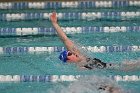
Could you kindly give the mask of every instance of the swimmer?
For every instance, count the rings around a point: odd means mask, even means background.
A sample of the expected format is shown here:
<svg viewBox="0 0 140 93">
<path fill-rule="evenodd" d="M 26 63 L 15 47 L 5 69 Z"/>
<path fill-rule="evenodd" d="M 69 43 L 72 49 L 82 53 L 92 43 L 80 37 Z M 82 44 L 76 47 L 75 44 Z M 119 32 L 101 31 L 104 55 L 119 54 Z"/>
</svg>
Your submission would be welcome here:
<svg viewBox="0 0 140 93">
<path fill-rule="evenodd" d="M 86 57 L 88 56 L 83 55 L 80 51 L 76 46 L 73 41 L 70 40 L 63 31 L 57 22 L 57 16 L 55 12 L 54 11 L 50 17 L 50 21 L 51 19 L 52 24 L 56 30 L 57 33 L 60 38 L 66 47 L 68 49 L 60 53 L 59 58 L 63 63 L 75 63 L 81 68 L 88 69 L 90 70 L 96 68 L 102 69 L 105 68 L 112 68 L 114 65 L 114 67 L 118 67 L 119 65 L 111 63 L 105 63 L 100 60 L 101 59 Z"/>
</svg>

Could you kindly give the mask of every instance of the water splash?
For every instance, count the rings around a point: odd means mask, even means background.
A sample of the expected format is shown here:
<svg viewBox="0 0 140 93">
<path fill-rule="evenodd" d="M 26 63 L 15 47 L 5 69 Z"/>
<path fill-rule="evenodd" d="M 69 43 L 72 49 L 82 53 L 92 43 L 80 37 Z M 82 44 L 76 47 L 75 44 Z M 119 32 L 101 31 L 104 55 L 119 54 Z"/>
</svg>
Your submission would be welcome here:
<svg viewBox="0 0 140 93">
<path fill-rule="evenodd" d="M 126 60 L 122 61 L 122 68 L 121 69 L 125 71 L 136 71 L 140 70 L 140 58 L 139 58 L 135 60 L 130 59 L 132 60 Z"/>
<path fill-rule="evenodd" d="M 62 89 L 58 92 L 63 93 L 126 93 L 122 87 L 120 86 L 114 81 L 106 77 L 102 76 L 90 76 L 88 77 L 84 77 L 79 79 L 79 80 L 72 83 L 67 86 L 60 86 L 60 89 Z M 50 93 L 56 93 L 52 91 L 51 91 Z M 54 90 L 57 91 L 59 90 Z"/>
<path fill-rule="evenodd" d="M 80 50 L 81 54 L 85 56 L 92 57 L 93 57 L 93 52 L 89 51 L 87 48 L 83 47 L 85 44 L 81 44 L 76 40 L 74 40 L 75 47 L 79 48 L 77 49 Z"/>
</svg>

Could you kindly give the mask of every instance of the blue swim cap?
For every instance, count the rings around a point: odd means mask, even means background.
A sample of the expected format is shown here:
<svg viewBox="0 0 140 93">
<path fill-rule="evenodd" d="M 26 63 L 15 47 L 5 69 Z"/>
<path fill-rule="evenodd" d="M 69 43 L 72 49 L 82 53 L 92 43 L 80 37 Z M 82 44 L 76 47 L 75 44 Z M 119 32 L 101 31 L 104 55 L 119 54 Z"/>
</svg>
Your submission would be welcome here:
<svg viewBox="0 0 140 93">
<path fill-rule="evenodd" d="M 67 59 L 67 52 L 69 51 L 64 50 L 66 51 L 61 52 L 59 56 L 59 59 L 65 63 L 66 63 Z"/>
</svg>

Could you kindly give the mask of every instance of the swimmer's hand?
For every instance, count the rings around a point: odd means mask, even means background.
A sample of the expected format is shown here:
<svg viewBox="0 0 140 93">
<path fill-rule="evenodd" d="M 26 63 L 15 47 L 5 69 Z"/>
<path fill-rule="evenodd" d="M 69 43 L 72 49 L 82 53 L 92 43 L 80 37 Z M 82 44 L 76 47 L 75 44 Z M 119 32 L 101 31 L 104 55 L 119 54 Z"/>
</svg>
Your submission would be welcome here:
<svg viewBox="0 0 140 93">
<path fill-rule="evenodd" d="M 84 67 L 80 67 L 80 70 L 88 70 L 88 69 Z"/>
<path fill-rule="evenodd" d="M 57 19 L 56 12 L 53 12 L 51 16 L 50 17 L 50 18 L 52 22 L 53 23 L 57 23 Z"/>
</svg>

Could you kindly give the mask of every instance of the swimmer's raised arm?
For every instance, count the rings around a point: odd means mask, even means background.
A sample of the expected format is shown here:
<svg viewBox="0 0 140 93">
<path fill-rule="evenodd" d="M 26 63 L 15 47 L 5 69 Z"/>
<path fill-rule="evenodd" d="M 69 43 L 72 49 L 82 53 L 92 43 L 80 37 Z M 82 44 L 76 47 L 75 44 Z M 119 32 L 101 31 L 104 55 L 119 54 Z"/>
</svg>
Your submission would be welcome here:
<svg viewBox="0 0 140 93">
<path fill-rule="evenodd" d="M 52 23 L 57 32 L 58 35 L 61 39 L 65 45 L 67 49 L 68 50 L 77 54 L 78 53 L 79 55 L 80 52 L 76 46 L 74 44 L 66 35 L 61 28 L 57 22 L 57 17 L 55 12 L 54 11 L 50 17 Z"/>
</svg>

